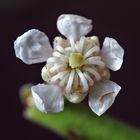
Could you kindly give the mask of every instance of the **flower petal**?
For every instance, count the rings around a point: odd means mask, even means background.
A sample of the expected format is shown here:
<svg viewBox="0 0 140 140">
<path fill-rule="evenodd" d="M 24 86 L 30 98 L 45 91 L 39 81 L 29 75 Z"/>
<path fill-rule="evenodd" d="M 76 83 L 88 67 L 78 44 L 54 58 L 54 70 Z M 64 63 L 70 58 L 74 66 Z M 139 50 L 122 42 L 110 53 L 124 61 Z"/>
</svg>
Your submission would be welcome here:
<svg viewBox="0 0 140 140">
<path fill-rule="evenodd" d="M 84 100 L 88 93 L 89 92 L 84 93 L 76 92 L 74 93 L 66 93 L 64 94 L 65 96 L 70 102 L 75 103 L 79 103 Z"/>
<path fill-rule="evenodd" d="M 115 98 L 121 89 L 121 87 L 115 83 L 109 80 L 107 80 L 97 85 L 94 89 L 90 91 L 89 96 L 89 102 L 88 100 L 89 105 L 93 112 L 97 114 L 99 116 L 103 114 L 113 103 L 115 99 Z"/>
<path fill-rule="evenodd" d="M 103 47 L 101 51 L 102 60 L 103 60 L 108 68 L 114 71 L 115 71 L 119 70 L 123 62 L 124 51 L 122 47 L 120 46 L 116 40 L 112 38 L 106 37 L 103 43 Z"/>
<path fill-rule="evenodd" d="M 24 63 L 29 64 L 37 63 L 46 61 L 48 57 L 50 57 L 52 53 L 52 48 L 49 42 L 49 40 L 47 36 L 46 37 L 45 33 L 38 31 L 40 30 L 34 29 L 32 29 L 28 31 L 24 33 L 24 34 L 17 38 L 15 42 L 14 41 L 14 46 L 16 57 L 17 57 L 23 61 Z"/>
<path fill-rule="evenodd" d="M 64 101 L 61 89 L 57 86 L 55 85 L 51 85 L 40 84 L 36 85 L 31 88 L 33 97 L 34 99 L 35 104 L 38 109 L 43 112 L 59 112 L 63 110 L 64 108 Z"/>
<path fill-rule="evenodd" d="M 81 16 L 69 14 L 64 14 L 60 16 L 59 15 L 57 22 L 57 27 L 61 34 L 63 34 L 65 37 L 70 38 L 70 37 L 74 39 L 76 41 L 80 40 L 80 37 L 83 36 L 87 35 L 92 29 L 92 24 L 91 26 L 92 20 L 86 18 Z"/>
</svg>

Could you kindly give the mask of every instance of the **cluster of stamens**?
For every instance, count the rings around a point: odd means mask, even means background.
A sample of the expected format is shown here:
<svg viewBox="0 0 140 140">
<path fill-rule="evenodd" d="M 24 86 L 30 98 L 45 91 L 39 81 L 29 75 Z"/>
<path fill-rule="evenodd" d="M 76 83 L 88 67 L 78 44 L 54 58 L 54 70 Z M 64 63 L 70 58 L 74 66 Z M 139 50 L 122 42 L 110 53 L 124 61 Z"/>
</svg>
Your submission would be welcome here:
<svg viewBox="0 0 140 140">
<path fill-rule="evenodd" d="M 105 65 L 100 56 L 100 50 L 98 38 L 95 36 L 91 37 L 87 37 L 89 38 L 81 37 L 79 41 L 75 42 L 71 37 L 67 40 L 63 39 L 60 37 L 56 37 L 54 41 L 54 51 L 52 57 L 51 57 L 47 60 L 47 64 L 43 67 L 42 72 L 42 76 L 43 80 L 50 84 L 56 84 L 65 89 L 65 92 L 68 93 L 74 94 L 75 93 L 85 93 L 89 91 L 90 87 L 92 87 L 98 82 L 102 80 L 109 79 L 109 72 Z"/>
</svg>

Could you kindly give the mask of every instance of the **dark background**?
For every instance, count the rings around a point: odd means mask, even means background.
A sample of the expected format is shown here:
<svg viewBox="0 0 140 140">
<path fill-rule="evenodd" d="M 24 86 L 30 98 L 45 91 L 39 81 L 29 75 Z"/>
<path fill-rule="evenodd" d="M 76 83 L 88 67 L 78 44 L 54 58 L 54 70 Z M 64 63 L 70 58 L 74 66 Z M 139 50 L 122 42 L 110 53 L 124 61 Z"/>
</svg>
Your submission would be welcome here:
<svg viewBox="0 0 140 140">
<path fill-rule="evenodd" d="M 51 139 L 63 140 L 51 132 L 39 127 L 38 126 L 27 121 L 22 117 L 22 106 L 20 102 L 19 97 L 18 91 L 21 85 L 28 83 L 37 83 L 42 82 L 40 74 L 41 69 L 44 64 L 26 65 L 21 61 L 15 57 L 13 46 L 14 39 L 26 31 L 32 28 L 36 28 L 40 30 L 45 32 L 49 37 L 52 43 L 54 37 L 59 34 L 56 27 L 56 22 L 57 18 L 60 14 L 67 13 L 77 14 L 89 18 L 93 20 L 93 31 L 88 35 L 98 35 L 101 43 L 102 44 L 104 37 L 108 36 L 117 39 L 120 44 L 124 48 L 125 52 L 124 62 L 121 70 L 116 72 L 112 72 L 111 79 L 121 85 L 122 89 L 115 102 L 111 108 L 106 113 L 121 120 L 135 127 L 140 128 L 140 100 L 139 63 L 140 58 L 139 49 L 140 34 L 139 30 L 140 22 L 140 12 L 139 5 L 138 1 L 133 0 L 131 1 L 125 0 L 113 1 L 101 0 L 103 1 L 93 0 L 75 0 L 63 1 L 57 0 L 43 1 L 27 0 L 29 1 L 21 0 L 1 0 L 0 3 L 0 75 L 1 73 L 0 80 L 1 84 L 0 89 L 1 89 L 0 98 L 0 113 L 1 121 L 0 125 L 1 129 L 0 135 L 2 136 L 1 140 L 14 139 Z"/>
</svg>

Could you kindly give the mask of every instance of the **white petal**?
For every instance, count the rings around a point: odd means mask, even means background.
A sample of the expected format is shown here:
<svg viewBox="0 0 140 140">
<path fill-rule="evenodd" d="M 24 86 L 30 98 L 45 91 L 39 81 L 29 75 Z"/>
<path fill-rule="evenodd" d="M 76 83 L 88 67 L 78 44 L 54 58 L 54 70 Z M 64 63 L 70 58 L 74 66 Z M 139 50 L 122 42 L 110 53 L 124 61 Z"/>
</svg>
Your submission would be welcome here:
<svg viewBox="0 0 140 140">
<path fill-rule="evenodd" d="M 60 16 L 59 15 L 57 22 L 57 27 L 61 34 L 63 34 L 65 37 L 70 38 L 68 37 L 73 37 L 75 41 L 79 40 L 81 36 L 84 36 L 88 34 L 92 29 L 92 24 L 91 26 L 92 20 L 90 20 L 84 17 L 76 15 L 68 14 L 64 14 Z"/>
<path fill-rule="evenodd" d="M 59 112 L 63 110 L 64 108 L 64 101 L 61 89 L 57 86 L 55 85 L 51 85 L 40 84 L 36 85 L 31 88 L 33 97 L 34 99 L 35 104 L 38 109 L 43 112 Z"/>
<path fill-rule="evenodd" d="M 75 103 L 79 103 L 84 100 L 88 93 L 89 92 L 83 93 L 77 92 L 75 93 L 68 93 L 64 94 L 65 96 L 70 102 Z"/>
<path fill-rule="evenodd" d="M 120 46 L 116 40 L 112 38 L 106 37 L 103 43 L 103 47 L 101 51 L 101 55 L 102 59 L 105 63 L 108 68 L 114 71 L 115 71 L 119 70 L 123 62 L 124 51 L 122 47 Z"/>
<path fill-rule="evenodd" d="M 46 61 L 48 57 L 50 57 L 52 54 L 52 48 L 49 42 L 49 40 L 47 36 L 46 37 L 45 33 L 41 32 L 40 31 L 35 29 L 32 29 L 26 32 L 22 35 L 18 37 L 14 43 L 14 47 L 16 56 L 17 57 L 23 61 L 24 63 L 29 64 L 37 63 Z"/>
<path fill-rule="evenodd" d="M 115 83 L 111 81 L 107 80 L 99 84 L 94 88 L 92 88 L 94 89 L 90 91 L 89 96 L 89 102 L 88 100 L 89 105 L 93 112 L 94 112 L 98 115 L 100 116 L 101 115 L 112 105 L 115 99 L 115 98 L 121 89 L 121 87 Z"/>
</svg>

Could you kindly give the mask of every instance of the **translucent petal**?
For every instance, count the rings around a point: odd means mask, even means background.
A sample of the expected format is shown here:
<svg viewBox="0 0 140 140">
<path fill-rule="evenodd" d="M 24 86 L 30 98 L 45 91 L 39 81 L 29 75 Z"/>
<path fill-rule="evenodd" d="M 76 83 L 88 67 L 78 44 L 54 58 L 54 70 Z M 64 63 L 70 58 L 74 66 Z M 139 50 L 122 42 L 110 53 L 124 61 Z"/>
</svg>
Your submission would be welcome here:
<svg viewBox="0 0 140 140">
<path fill-rule="evenodd" d="M 23 61 L 24 63 L 29 64 L 37 63 L 46 61 L 48 57 L 50 57 L 52 54 L 52 48 L 49 42 L 49 40 L 47 36 L 46 37 L 45 33 L 41 32 L 40 31 L 35 29 L 32 29 L 26 32 L 22 35 L 18 37 L 14 43 L 14 47 L 16 56 L 17 57 Z"/>
<path fill-rule="evenodd" d="M 41 111 L 44 112 L 59 112 L 63 110 L 64 108 L 64 101 L 61 89 L 57 86 L 55 85 L 51 85 L 40 84 L 33 86 L 31 90 L 32 90 L 32 93 L 36 107 Z"/>
<path fill-rule="evenodd" d="M 120 46 L 116 40 L 112 38 L 106 37 L 103 43 L 103 47 L 101 51 L 101 55 L 102 59 L 105 63 L 108 68 L 114 71 L 115 71 L 119 70 L 123 62 L 124 51 L 122 47 Z"/>
<path fill-rule="evenodd" d="M 87 35 L 92 29 L 92 24 L 91 26 L 92 20 L 90 20 L 84 17 L 76 15 L 68 14 L 64 14 L 60 16 L 59 15 L 57 22 L 57 27 L 61 34 L 62 34 L 66 37 L 68 38 L 72 37 L 75 41 L 80 40 L 80 37 L 83 36 Z"/>
<path fill-rule="evenodd" d="M 101 115 L 112 105 L 115 99 L 115 98 L 121 89 L 121 87 L 115 83 L 109 80 L 107 80 L 99 84 L 94 88 L 90 91 L 89 96 L 89 102 L 88 100 L 89 105 L 93 112 L 94 112 L 98 115 L 100 116 Z"/>
</svg>

